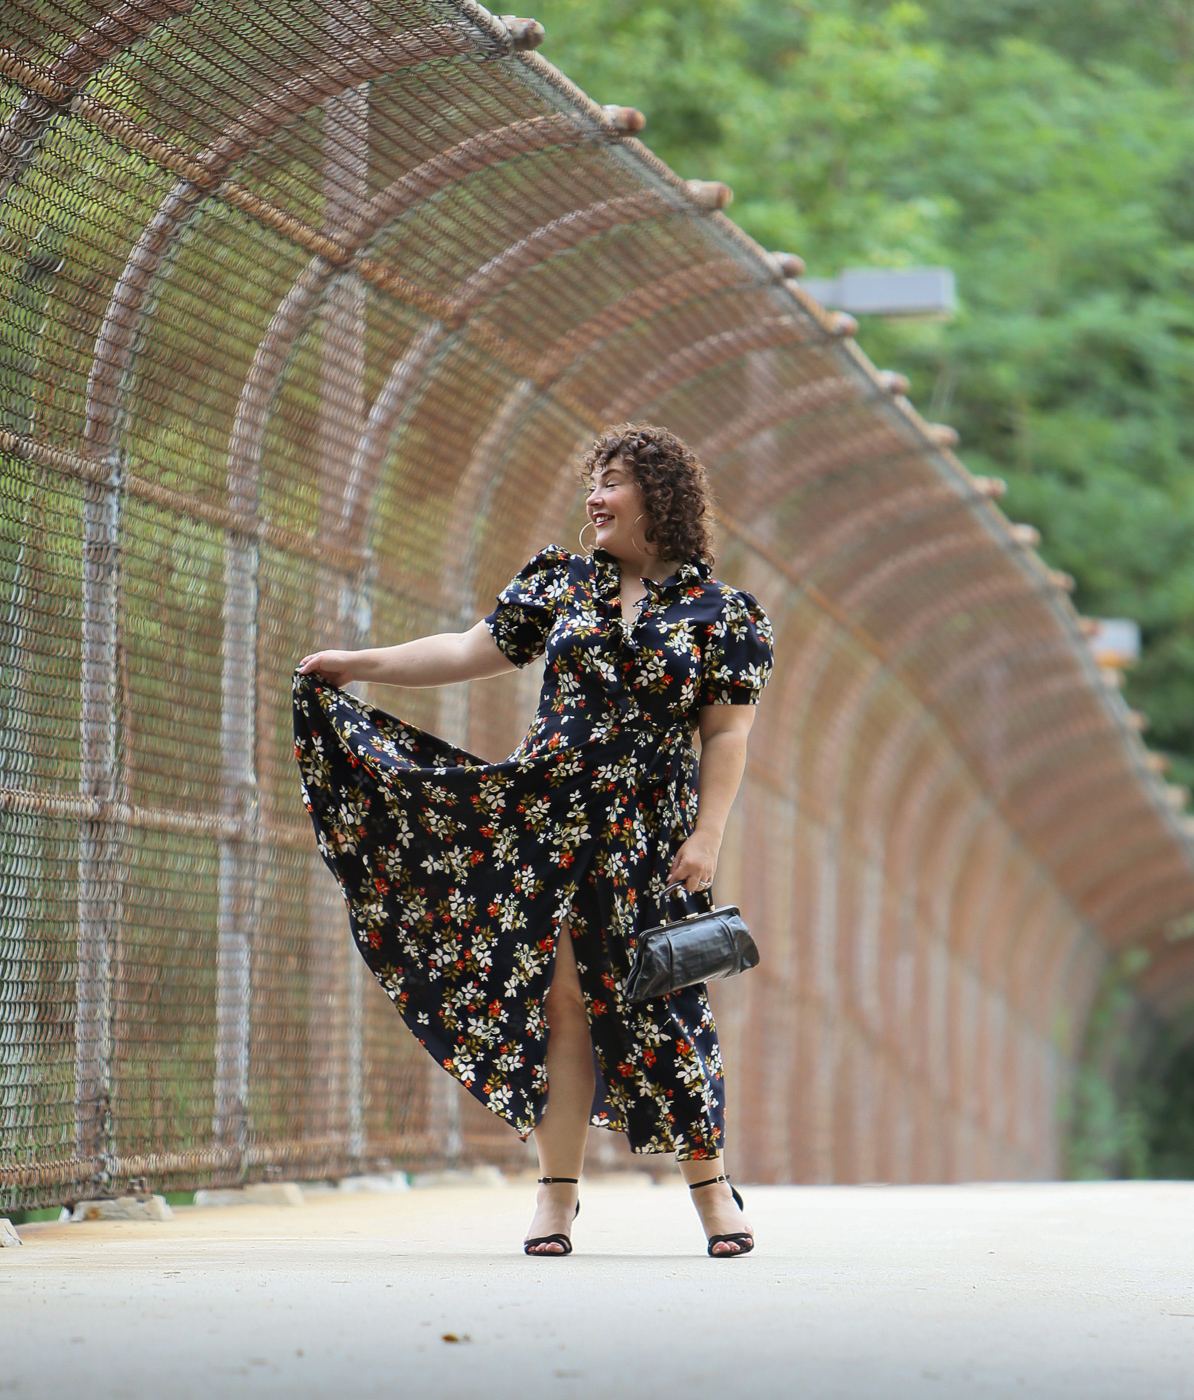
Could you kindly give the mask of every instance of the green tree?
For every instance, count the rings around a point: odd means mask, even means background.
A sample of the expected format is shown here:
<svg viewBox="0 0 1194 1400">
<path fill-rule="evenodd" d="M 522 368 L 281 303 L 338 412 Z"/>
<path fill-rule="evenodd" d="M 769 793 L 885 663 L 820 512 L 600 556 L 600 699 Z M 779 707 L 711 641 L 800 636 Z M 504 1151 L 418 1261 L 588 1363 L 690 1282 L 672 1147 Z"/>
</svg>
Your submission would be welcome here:
<svg viewBox="0 0 1194 1400">
<path fill-rule="evenodd" d="M 961 312 L 949 323 L 864 322 L 859 341 L 875 360 L 908 371 L 919 406 L 958 427 L 969 466 L 1008 479 L 1008 513 L 1041 527 L 1048 562 L 1074 573 L 1083 612 L 1137 617 L 1144 630 L 1144 659 L 1128 681 L 1128 697 L 1152 718 L 1151 742 L 1171 754 L 1177 779 L 1194 780 L 1194 478 L 1186 466 L 1194 430 L 1194 119 L 1188 86 L 1193 8 L 1186 0 L 926 0 L 922 5 L 835 0 L 797 5 L 768 0 L 588 4 L 583 0 L 546 0 L 536 11 L 549 31 L 544 52 L 598 99 L 641 107 L 652 147 L 684 176 L 725 179 L 735 190 L 734 218 L 766 247 L 800 252 L 815 275 L 831 275 L 845 266 L 944 263 L 958 272 Z"/>
</svg>

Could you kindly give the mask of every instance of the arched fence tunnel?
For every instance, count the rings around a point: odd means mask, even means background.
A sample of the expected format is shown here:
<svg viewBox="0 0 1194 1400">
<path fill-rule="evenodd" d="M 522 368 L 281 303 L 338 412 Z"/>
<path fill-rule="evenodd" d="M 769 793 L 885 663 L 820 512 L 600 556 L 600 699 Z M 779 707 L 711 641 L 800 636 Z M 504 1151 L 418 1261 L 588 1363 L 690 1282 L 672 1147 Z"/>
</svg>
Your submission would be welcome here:
<svg viewBox="0 0 1194 1400">
<path fill-rule="evenodd" d="M 300 803 L 290 750 L 289 676 L 296 657 L 318 645 L 363 645 L 472 624 L 530 553 L 552 540 L 570 545 L 583 518 L 572 463 L 600 426 L 625 419 L 663 422 L 695 446 L 718 498 L 718 575 L 757 594 L 776 624 L 777 660 L 718 876 L 718 898 L 739 902 L 764 951 L 759 970 L 715 989 L 731 1092 L 730 1157 L 742 1177 L 778 1181 L 939 1180 L 1056 1175 L 1064 1099 L 1095 987 L 1109 954 L 1131 947 L 1151 956 L 1139 993 L 1162 1016 L 1188 1004 L 1194 957 L 1184 921 L 1194 909 L 1194 845 L 1122 699 L 1091 660 L 1065 586 L 954 454 L 950 431 L 927 423 L 851 341 L 849 319 L 824 312 L 793 280 L 799 260 L 763 251 L 727 219 L 723 185 L 679 180 L 636 139 L 637 113 L 597 106 L 534 52 L 538 28 L 457 0 L 128 1 L 116 7 L 19 0 L 0 18 L 0 395 L 0 841 L 3 1028 L 0 1032 L 0 1193 L 12 1207 L 56 1202 L 146 1177 L 175 1188 L 280 1173 L 310 1177 L 375 1165 L 524 1159 L 526 1149 L 430 1064 L 363 969 Z M 527 671 L 510 679 L 376 700 L 491 759 L 517 744 L 538 686 Z"/>
</svg>

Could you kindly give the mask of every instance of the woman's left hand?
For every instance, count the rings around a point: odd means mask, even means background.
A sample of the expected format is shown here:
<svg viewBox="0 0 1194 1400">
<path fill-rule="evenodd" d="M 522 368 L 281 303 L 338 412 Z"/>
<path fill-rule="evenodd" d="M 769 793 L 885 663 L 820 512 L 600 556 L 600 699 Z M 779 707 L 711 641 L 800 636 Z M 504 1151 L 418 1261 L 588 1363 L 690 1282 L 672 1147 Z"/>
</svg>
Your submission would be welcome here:
<svg viewBox="0 0 1194 1400">
<path fill-rule="evenodd" d="M 720 842 L 697 829 L 684 843 L 674 857 L 668 877 L 668 884 L 682 880 L 690 892 L 707 889 L 711 886 L 717 866 Z"/>
</svg>

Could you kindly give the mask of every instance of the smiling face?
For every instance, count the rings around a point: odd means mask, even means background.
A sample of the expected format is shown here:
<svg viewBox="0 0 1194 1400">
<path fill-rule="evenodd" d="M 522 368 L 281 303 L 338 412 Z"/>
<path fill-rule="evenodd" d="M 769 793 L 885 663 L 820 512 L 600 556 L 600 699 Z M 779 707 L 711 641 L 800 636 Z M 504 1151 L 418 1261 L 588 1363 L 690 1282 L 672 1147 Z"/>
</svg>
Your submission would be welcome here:
<svg viewBox="0 0 1194 1400">
<path fill-rule="evenodd" d="M 596 531 L 595 545 L 621 561 L 634 561 L 655 557 L 656 550 L 645 541 L 646 530 L 651 522 L 646 511 L 642 492 L 630 468 L 618 457 L 614 457 L 594 472 L 586 505 L 587 514 Z"/>
</svg>

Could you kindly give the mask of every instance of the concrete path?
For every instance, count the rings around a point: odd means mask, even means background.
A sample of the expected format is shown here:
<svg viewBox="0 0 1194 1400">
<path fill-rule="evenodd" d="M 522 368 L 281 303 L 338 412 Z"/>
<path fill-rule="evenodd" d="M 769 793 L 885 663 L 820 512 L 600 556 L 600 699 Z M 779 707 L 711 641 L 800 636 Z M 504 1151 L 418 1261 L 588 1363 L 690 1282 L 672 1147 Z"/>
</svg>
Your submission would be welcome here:
<svg viewBox="0 0 1194 1400">
<path fill-rule="evenodd" d="M 0 1396 L 57 1400 L 182 1400 L 186 1396 L 412 1400 L 671 1399 L 688 1396 L 869 1400 L 1004 1396 L 1120 1400 L 1194 1396 L 1194 1183 L 1123 1183 L 891 1188 L 752 1188 L 746 1202 L 761 1244 L 748 1259 L 708 1260 L 683 1189 L 633 1178 L 586 1181 L 571 1259 L 526 1259 L 517 1247 L 530 1213 L 533 1186 L 431 1188 L 398 1195 L 315 1196 L 300 1208 L 247 1206 L 179 1211 L 170 1223 L 118 1222 L 22 1226 L 23 1247 L 0 1250 Z"/>
</svg>

